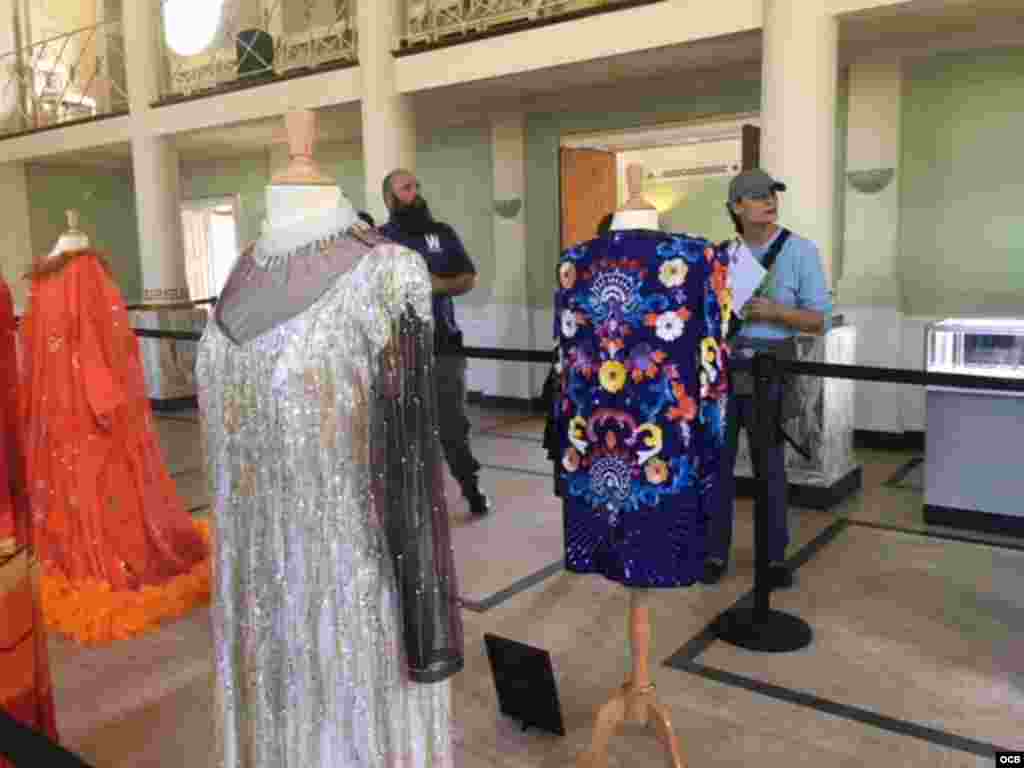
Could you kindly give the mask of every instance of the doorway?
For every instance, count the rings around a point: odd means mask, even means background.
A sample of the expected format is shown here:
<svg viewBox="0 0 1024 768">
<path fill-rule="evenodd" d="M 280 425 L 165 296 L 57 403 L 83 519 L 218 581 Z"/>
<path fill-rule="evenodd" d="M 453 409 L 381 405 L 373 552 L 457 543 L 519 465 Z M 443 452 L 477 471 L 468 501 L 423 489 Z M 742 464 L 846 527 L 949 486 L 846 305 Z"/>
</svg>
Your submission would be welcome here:
<svg viewBox="0 0 1024 768">
<path fill-rule="evenodd" d="M 760 150 L 760 131 L 758 115 L 748 114 L 725 119 L 656 126 L 600 134 L 568 135 L 560 141 L 561 250 L 594 237 L 601 219 L 621 206 L 628 197 L 625 168 L 631 163 L 644 165 L 643 195 L 658 209 L 661 230 L 671 232 L 685 232 L 719 241 L 734 235 L 732 223 L 725 209 L 729 180 L 741 170 L 758 167 Z"/>
<path fill-rule="evenodd" d="M 198 301 L 218 296 L 238 256 L 238 223 L 240 219 L 240 206 L 237 196 L 229 196 L 186 201 L 181 208 L 186 275 L 190 301 Z"/>
</svg>

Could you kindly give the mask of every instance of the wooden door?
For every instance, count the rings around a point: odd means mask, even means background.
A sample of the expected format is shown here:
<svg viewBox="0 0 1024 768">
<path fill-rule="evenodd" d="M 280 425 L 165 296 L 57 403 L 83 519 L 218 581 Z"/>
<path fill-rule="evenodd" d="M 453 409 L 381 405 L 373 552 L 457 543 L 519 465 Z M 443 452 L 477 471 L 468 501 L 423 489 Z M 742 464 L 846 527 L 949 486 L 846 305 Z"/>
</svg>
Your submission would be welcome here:
<svg viewBox="0 0 1024 768">
<path fill-rule="evenodd" d="M 615 211 L 618 203 L 616 157 L 614 153 L 601 150 L 562 148 L 560 158 L 561 196 L 561 250 L 595 237 L 599 223 L 604 216 Z"/>
<path fill-rule="evenodd" d="M 755 169 L 760 167 L 760 159 L 761 131 L 759 126 L 744 124 L 742 127 L 741 153 L 742 171 Z"/>
</svg>

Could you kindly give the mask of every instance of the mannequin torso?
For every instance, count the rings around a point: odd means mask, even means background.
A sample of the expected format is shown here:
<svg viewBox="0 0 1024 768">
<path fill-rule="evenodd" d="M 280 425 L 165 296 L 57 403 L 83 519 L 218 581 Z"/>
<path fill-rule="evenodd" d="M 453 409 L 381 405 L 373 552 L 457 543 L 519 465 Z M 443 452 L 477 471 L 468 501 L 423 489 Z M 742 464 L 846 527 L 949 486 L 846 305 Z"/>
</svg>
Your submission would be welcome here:
<svg viewBox="0 0 1024 768">
<path fill-rule="evenodd" d="M 308 185 L 272 184 L 265 189 L 266 216 L 261 230 L 265 234 L 286 229 L 302 221 L 322 216 L 326 217 L 331 213 L 342 207 L 344 196 L 340 188 L 334 185 Z"/>
<path fill-rule="evenodd" d="M 653 209 L 625 209 L 615 212 L 611 226 L 611 230 L 615 231 L 644 229 L 658 231 L 660 227 L 658 210 Z"/>
</svg>

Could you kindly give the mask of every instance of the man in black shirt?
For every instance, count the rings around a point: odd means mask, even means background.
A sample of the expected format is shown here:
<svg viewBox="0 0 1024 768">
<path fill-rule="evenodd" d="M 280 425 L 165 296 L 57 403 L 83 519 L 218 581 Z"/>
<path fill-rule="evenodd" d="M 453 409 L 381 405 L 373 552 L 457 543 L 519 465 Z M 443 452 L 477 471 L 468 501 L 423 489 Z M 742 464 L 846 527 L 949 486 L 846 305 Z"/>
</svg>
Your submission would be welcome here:
<svg viewBox="0 0 1024 768">
<path fill-rule="evenodd" d="M 463 352 L 463 338 L 455 318 L 453 297 L 465 294 L 475 286 L 476 270 L 456 232 L 447 224 L 434 220 L 420 192 L 419 182 L 411 172 L 399 169 L 387 174 L 382 185 L 382 193 L 390 214 L 389 221 L 380 230 L 386 237 L 421 254 L 431 274 L 433 292 L 432 304 L 435 332 L 436 376 L 440 438 L 445 457 L 452 474 L 459 483 L 474 516 L 483 516 L 490 510 L 490 502 L 479 486 L 480 465 L 473 456 L 469 442 L 470 425 L 465 413 L 466 383 L 466 359 Z"/>
</svg>

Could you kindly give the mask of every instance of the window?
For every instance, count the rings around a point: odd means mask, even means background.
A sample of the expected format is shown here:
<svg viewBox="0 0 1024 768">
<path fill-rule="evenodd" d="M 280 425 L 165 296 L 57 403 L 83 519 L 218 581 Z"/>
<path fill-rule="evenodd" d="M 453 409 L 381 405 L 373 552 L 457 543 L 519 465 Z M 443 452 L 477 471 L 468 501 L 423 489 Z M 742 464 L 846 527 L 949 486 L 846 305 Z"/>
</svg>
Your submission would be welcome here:
<svg viewBox="0 0 1024 768">
<path fill-rule="evenodd" d="M 235 197 L 188 201 L 182 207 L 182 220 L 185 255 L 186 277 L 191 301 L 218 296 L 238 255 L 238 202 Z"/>
</svg>

